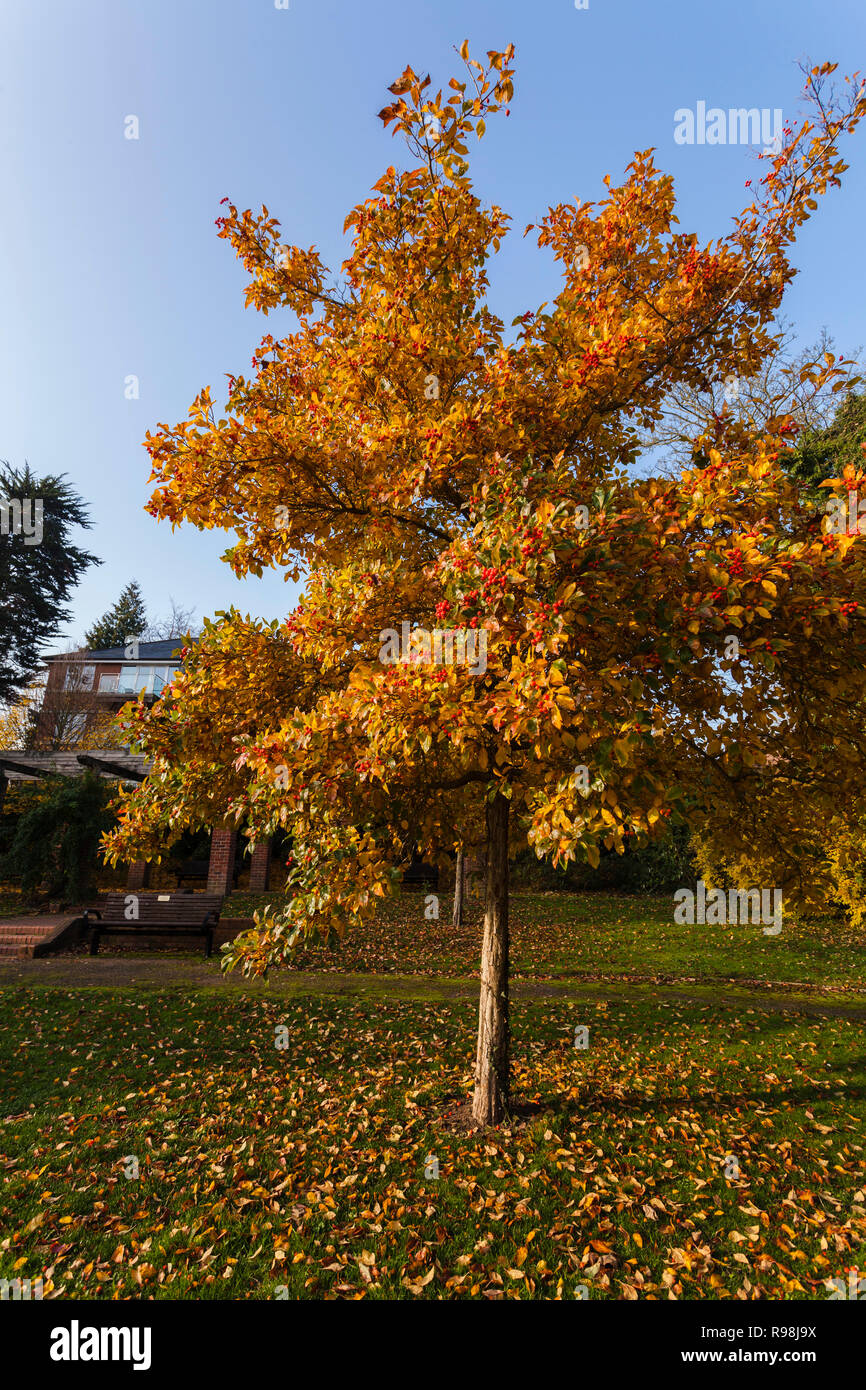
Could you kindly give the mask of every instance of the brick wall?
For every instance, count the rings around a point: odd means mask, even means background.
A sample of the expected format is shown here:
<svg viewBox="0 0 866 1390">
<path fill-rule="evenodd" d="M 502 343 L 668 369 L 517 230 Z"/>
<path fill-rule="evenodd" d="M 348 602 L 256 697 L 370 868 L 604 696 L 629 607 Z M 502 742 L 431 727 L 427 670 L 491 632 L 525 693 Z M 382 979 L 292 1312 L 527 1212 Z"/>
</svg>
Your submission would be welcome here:
<svg viewBox="0 0 866 1390">
<path fill-rule="evenodd" d="M 143 889 L 148 886 L 150 875 L 150 862 L 142 860 L 132 862 L 128 867 L 127 882 L 127 888 L 133 891 Z"/>
<path fill-rule="evenodd" d="M 237 831 L 220 828 L 214 828 L 212 835 L 207 892 L 227 896 L 232 890 L 234 866 L 237 849 Z"/>
<path fill-rule="evenodd" d="M 269 839 L 256 845 L 252 853 L 250 864 L 249 891 L 254 892 L 264 892 L 268 891 L 271 857 L 272 841 Z"/>
</svg>

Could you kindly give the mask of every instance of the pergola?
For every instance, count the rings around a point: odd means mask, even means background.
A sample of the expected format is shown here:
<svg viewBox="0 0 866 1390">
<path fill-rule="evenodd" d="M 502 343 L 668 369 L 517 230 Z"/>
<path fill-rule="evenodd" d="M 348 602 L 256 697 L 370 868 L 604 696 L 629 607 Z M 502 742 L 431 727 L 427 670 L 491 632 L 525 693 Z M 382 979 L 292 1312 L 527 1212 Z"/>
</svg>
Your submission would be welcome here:
<svg viewBox="0 0 866 1390">
<path fill-rule="evenodd" d="M 34 752 L 5 750 L 0 753 L 0 810 L 9 783 L 56 776 L 73 777 L 82 775 L 85 770 L 92 770 L 104 777 L 132 783 L 144 781 L 150 767 L 149 760 L 124 748 L 113 747 L 77 753 L 73 751 Z M 232 889 L 238 841 L 238 831 L 215 826 L 212 830 L 207 882 L 207 892 L 227 895 Z M 268 841 L 255 845 L 250 862 L 250 891 L 267 891 L 272 845 Z M 127 882 L 130 889 L 141 889 L 147 885 L 150 863 L 142 860 L 130 863 Z"/>
<path fill-rule="evenodd" d="M 58 775 L 67 777 L 80 775 L 85 769 L 92 769 L 104 776 L 131 782 L 143 782 L 150 765 L 143 755 L 130 754 L 126 749 L 111 748 L 78 753 L 71 751 L 34 752 L 4 751 L 0 754 L 0 806 L 8 783 Z"/>
</svg>

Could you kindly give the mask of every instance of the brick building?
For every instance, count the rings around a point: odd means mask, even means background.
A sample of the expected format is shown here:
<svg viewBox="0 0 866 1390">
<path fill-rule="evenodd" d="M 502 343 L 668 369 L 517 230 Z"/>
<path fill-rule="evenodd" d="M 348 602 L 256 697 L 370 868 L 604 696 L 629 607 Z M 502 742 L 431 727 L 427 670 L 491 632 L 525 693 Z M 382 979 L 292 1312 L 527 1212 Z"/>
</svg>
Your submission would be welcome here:
<svg viewBox="0 0 866 1390">
<path fill-rule="evenodd" d="M 107 746 L 98 735 L 124 704 L 142 695 L 148 704 L 163 696 L 182 664 L 180 638 L 138 643 L 135 657 L 128 656 L 131 646 L 57 654 L 46 658 L 47 675 L 31 745 L 26 751 L 0 754 L 0 803 L 7 783 L 56 773 L 69 777 L 89 768 L 115 780 L 142 781 L 149 768 L 144 759 L 119 746 Z M 212 831 L 209 861 L 199 870 L 209 893 L 230 894 L 238 869 L 238 831 L 216 826 Z M 272 849 L 269 841 L 256 846 L 249 860 L 249 891 L 268 891 Z M 129 864 L 128 886 L 135 890 L 147 887 L 150 865 L 142 861 Z"/>
<path fill-rule="evenodd" d="M 180 649 L 183 641 L 174 639 L 137 643 L 137 656 L 131 658 L 125 654 L 131 648 L 118 647 L 53 655 L 46 659 L 47 677 L 33 745 L 41 749 L 72 747 L 84 741 L 93 727 L 118 712 L 125 703 L 143 693 L 148 704 L 158 698 L 169 685 L 181 665 Z"/>
</svg>

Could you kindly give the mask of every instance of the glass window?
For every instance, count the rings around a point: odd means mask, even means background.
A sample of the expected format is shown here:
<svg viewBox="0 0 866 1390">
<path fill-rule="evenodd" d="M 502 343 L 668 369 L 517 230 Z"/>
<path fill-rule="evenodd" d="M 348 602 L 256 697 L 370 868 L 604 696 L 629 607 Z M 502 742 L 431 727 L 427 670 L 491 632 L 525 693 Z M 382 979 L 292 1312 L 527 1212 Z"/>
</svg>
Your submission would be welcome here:
<svg viewBox="0 0 866 1390">
<path fill-rule="evenodd" d="M 141 692 L 159 696 L 170 683 L 177 666 L 124 666 L 121 671 L 116 688 L 119 694 L 136 695 Z"/>
<path fill-rule="evenodd" d="M 136 693 L 137 687 L 136 682 L 140 668 L 133 666 L 124 666 L 121 671 L 118 679 L 117 690 L 119 694 L 132 695 Z"/>
<path fill-rule="evenodd" d="M 117 691 L 118 687 L 118 676 L 115 674 L 102 674 L 99 679 L 99 684 L 98 688 L 100 693 L 112 693 Z"/>
<path fill-rule="evenodd" d="M 95 673 L 95 665 L 83 665 L 79 663 L 74 663 L 67 666 L 65 673 L 65 690 L 80 690 L 87 691 L 92 690 Z"/>
<path fill-rule="evenodd" d="M 171 683 L 180 668 L 176 665 L 167 665 L 155 669 L 153 688 L 154 694 L 158 696 L 166 689 L 170 687 Z"/>
</svg>

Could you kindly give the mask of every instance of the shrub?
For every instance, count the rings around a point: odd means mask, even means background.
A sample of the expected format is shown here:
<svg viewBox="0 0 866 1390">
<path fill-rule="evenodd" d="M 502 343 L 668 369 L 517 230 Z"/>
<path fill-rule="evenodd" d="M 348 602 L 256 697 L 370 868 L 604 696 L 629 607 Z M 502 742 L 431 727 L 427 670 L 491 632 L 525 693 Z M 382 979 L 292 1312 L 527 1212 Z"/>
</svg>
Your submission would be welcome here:
<svg viewBox="0 0 866 1390">
<path fill-rule="evenodd" d="M 28 895 L 39 892 L 71 902 L 81 901 L 88 895 L 97 866 L 98 849 L 101 836 L 115 825 L 116 818 L 111 808 L 114 790 L 95 773 L 88 772 L 78 778 L 46 778 L 43 794 L 23 810 L 15 825 L 7 851 L 0 860 L 0 878 L 20 886 Z"/>
<path fill-rule="evenodd" d="M 597 870 L 586 864 L 573 864 L 556 869 L 547 861 L 538 859 L 531 850 L 522 851 L 513 862 L 513 877 L 515 884 L 528 889 L 562 891 L 596 891 L 619 892 L 630 894 L 668 892 L 693 880 L 696 872 L 690 844 L 690 829 L 684 825 L 671 828 L 666 835 L 619 855 L 612 851 L 603 851 Z"/>
</svg>

